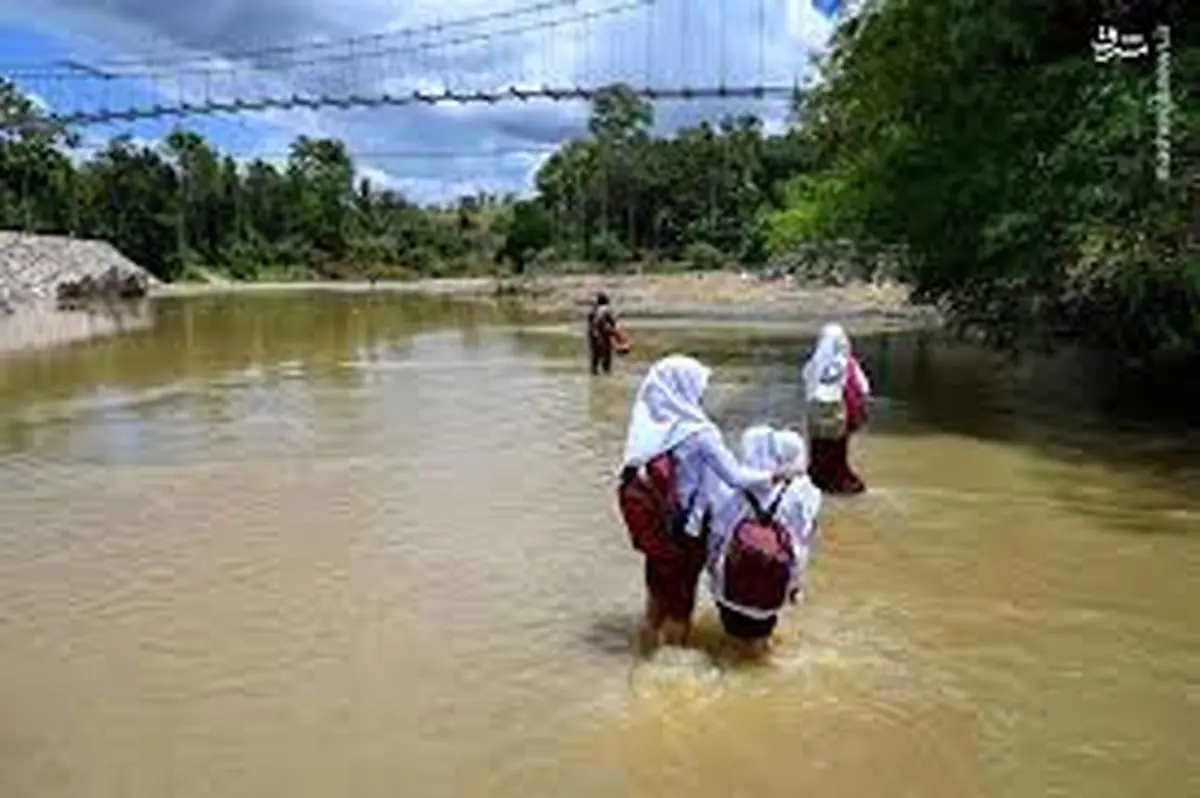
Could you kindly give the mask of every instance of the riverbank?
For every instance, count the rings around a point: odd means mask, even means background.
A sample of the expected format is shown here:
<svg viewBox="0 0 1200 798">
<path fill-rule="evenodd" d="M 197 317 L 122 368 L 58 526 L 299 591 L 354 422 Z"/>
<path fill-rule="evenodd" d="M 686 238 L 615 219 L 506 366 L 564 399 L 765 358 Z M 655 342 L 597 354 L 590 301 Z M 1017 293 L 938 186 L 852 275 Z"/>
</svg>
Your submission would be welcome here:
<svg viewBox="0 0 1200 798">
<path fill-rule="evenodd" d="M 760 280 L 730 271 L 665 275 L 581 276 L 550 276 L 519 280 L 487 278 L 451 278 L 393 282 L 233 282 L 156 284 L 150 287 L 150 297 L 179 297 L 327 291 L 354 293 L 391 292 L 436 296 L 488 303 L 511 302 L 538 314 L 560 317 L 581 314 L 597 291 L 608 293 L 621 316 L 627 320 L 696 319 L 738 323 L 781 322 L 813 329 L 831 319 L 841 320 L 860 332 L 880 332 L 936 326 L 940 321 L 934 308 L 910 304 L 908 287 L 893 283 L 857 283 L 844 286 L 796 286 L 785 280 Z M 0 317 L 0 353 L 60 346 L 149 325 L 149 315 L 143 311 L 127 316 L 104 312 L 59 310 L 48 300 L 23 303 L 12 313 Z"/>
<path fill-rule="evenodd" d="M 155 287 L 153 296 L 191 296 L 324 290 L 348 292 L 388 291 L 450 297 L 471 301 L 518 303 L 536 313 L 561 316 L 581 312 L 598 291 L 607 292 L 621 316 L 628 319 L 692 318 L 744 322 L 764 321 L 815 324 L 834 318 L 874 331 L 935 326 L 941 322 L 935 308 L 910 303 L 910 289 L 900 283 L 853 283 L 843 286 L 799 285 L 786 280 L 762 280 L 732 271 L 662 275 L 578 276 L 548 276 L 524 279 L 452 278 L 389 282 L 336 282 L 177 284 Z"/>
</svg>

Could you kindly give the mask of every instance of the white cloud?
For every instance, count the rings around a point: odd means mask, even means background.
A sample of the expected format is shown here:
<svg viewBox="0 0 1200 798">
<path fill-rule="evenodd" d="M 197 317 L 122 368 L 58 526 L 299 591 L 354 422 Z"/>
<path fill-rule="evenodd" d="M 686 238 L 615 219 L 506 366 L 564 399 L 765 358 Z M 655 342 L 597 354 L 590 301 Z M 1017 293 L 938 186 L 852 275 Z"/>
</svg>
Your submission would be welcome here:
<svg viewBox="0 0 1200 798">
<path fill-rule="evenodd" d="M 793 40 L 806 43 L 815 50 L 822 50 L 834 28 L 834 23 L 827 19 L 814 8 L 811 0 L 786 0 L 787 10 L 787 29 L 789 37 Z"/>
<path fill-rule="evenodd" d="M 379 189 L 402 190 L 402 181 L 390 173 L 384 170 L 369 166 L 360 166 L 357 171 L 356 180 L 367 180 L 375 187 Z"/>
<path fill-rule="evenodd" d="M 50 104 L 43 98 L 41 94 L 34 92 L 29 92 L 25 95 L 36 111 L 44 112 L 50 110 Z"/>
<path fill-rule="evenodd" d="M 97 64 L 117 58 L 207 58 L 212 75 L 170 73 L 147 82 L 168 102 L 324 93 L 331 96 L 436 93 L 449 86 L 457 91 L 485 91 L 513 85 L 530 88 L 571 84 L 594 86 L 617 80 L 661 86 L 767 83 L 790 85 L 832 29 L 806 0 L 657 0 L 635 9 L 572 24 L 567 19 L 616 6 L 621 0 L 583 0 L 555 9 L 444 31 L 439 39 L 457 44 L 418 48 L 432 33 L 402 33 L 417 27 L 528 7 L 537 0 L 279 0 L 168 3 L 157 0 L 42 0 L 3 13 L 68 40 L 83 62 Z M 244 118 L 239 151 L 280 152 L 296 134 L 345 138 L 353 152 L 396 151 L 487 151 L 557 142 L 582 130 L 588 109 L 582 103 L 510 102 L 505 104 L 274 112 Z M 466 186 L 515 191 L 530 184 L 531 171 L 543 154 L 480 159 L 361 158 L 363 174 L 387 175 L 422 199 L 441 200 Z M 696 102 L 660 103 L 657 116 L 664 130 L 739 109 L 757 109 L 772 125 L 785 114 L 786 102 Z M 285 53 L 246 59 L 244 51 L 299 41 L 331 40 L 389 31 L 390 38 L 324 48 L 324 63 L 281 68 Z M 137 96 L 119 81 L 110 81 L 106 105 L 137 103 Z"/>
</svg>

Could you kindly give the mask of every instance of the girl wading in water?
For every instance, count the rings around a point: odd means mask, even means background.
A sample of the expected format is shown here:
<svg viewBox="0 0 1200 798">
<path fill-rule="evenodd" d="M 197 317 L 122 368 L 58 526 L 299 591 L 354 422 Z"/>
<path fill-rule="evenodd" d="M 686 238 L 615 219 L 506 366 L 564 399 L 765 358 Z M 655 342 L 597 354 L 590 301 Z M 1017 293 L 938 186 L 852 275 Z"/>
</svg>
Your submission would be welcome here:
<svg viewBox="0 0 1200 798">
<path fill-rule="evenodd" d="M 814 484 L 824 492 L 836 494 L 856 494 L 865 491 L 865 485 L 848 463 L 848 439 L 863 427 L 867 420 L 871 386 L 867 375 L 853 353 L 848 335 L 840 324 L 827 324 L 822 330 L 813 352 L 803 368 L 802 376 L 806 402 L 806 413 L 811 444 L 811 462 L 809 474 Z"/>
<path fill-rule="evenodd" d="M 739 490 L 782 482 L 804 473 L 796 468 L 758 469 L 744 467 L 726 447 L 719 431 L 700 405 L 712 371 L 693 358 L 673 354 L 655 363 L 642 381 L 633 405 L 617 498 L 633 546 L 645 556 L 646 626 L 658 643 L 684 645 L 690 632 L 698 581 L 707 557 L 705 536 L 711 503 L 710 486 L 718 483 Z"/>
<path fill-rule="evenodd" d="M 714 489 L 721 496 L 714 506 L 708 544 L 709 556 L 707 567 L 711 588 L 726 634 L 735 640 L 743 654 L 757 656 L 766 655 L 779 615 L 787 604 L 800 602 L 805 570 L 817 537 L 817 518 L 821 505 L 821 493 L 807 477 L 801 476 L 777 486 L 758 486 L 736 492 L 724 486 Z M 805 443 L 798 433 L 762 425 L 749 427 L 742 435 L 743 464 L 754 469 L 776 470 L 789 467 L 804 472 L 808 461 Z"/>
</svg>

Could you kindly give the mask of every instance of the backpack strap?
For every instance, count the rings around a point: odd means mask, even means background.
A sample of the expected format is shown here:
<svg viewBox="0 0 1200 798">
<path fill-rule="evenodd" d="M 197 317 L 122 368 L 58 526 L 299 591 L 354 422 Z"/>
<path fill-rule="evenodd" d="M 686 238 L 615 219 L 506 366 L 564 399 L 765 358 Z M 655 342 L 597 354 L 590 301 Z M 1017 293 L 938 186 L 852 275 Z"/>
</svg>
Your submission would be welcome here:
<svg viewBox="0 0 1200 798">
<path fill-rule="evenodd" d="M 682 536 L 686 534 L 686 525 L 691 516 L 704 484 L 700 484 L 690 496 L 685 506 L 679 509 L 675 518 L 671 519 L 671 531 L 678 536 Z"/>
<path fill-rule="evenodd" d="M 792 482 L 792 478 L 787 478 L 782 484 L 773 501 L 768 509 L 768 517 L 774 518 L 783 499 Z"/>
<path fill-rule="evenodd" d="M 755 495 L 749 490 L 744 490 L 743 493 L 757 520 L 761 523 L 766 524 L 773 520 L 784 496 L 792 480 L 790 478 L 783 482 L 777 494 L 769 506 L 765 510 Z"/>
</svg>

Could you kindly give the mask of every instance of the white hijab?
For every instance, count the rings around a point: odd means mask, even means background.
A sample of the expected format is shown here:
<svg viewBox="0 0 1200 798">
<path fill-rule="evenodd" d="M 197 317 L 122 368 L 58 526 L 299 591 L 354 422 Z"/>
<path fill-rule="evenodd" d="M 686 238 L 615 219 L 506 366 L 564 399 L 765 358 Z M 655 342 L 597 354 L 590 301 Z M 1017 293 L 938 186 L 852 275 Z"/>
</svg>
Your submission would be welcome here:
<svg viewBox="0 0 1200 798">
<path fill-rule="evenodd" d="M 870 383 L 862 369 L 857 367 L 853 360 L 850 340 L 843 326 L 834 322 L 823 326 L 814 350 L 803 368 L 802 375 L 806 399 L 811 399 L 819 393 L 822 384 L 835 384 L 839 387 L 844 386 L 847 379 L 855 379 L 865 396 L 870 394 Z"/>
<path fill-rule="evenodd" d="M 743 463 L 746 467 L 770 471 L 777 471 L 789 467 L 801 474 L 785 486 L 760 485 L 750 489 L 764 509 L 784 490 L 788 494 L 779 502 L 778 517 L 788 529 L 802 536 L 807 534 L 810 519 L 815 518 L 821 502 L 820 492 L 804 474 L 808 466 L 808 449 L 802 437 L 794 431 L 774 429 L 767 425 L 755 425 L 744 431 L 741 442 Z M 714 499 L 714 538 L 725 538 L 749 511 L 743 492 L 723 485 L 713 485 Z"/>
<path fill-rule="evenodd" d="M 633 404 L 623 462 L 623 466 L 641 466 L 657 456 L 673 449 L 689 437 L 708 429 L 717 430 L 699 403 L 709 381 L 711 370 L 693 358 L 680 355 L 671 355 L 660 360 L 652 366 L 642 382 Z"/>
<path fill-rule="evenodd" d="M 741 438 L 742 460 L 746 467 L 766 471 L 777 472 L 786 467 L 792 466 L 798 471 L 806 471 L 808 464 L 807 449 L 801 435 L 789 430 L 776 430 L 767 425 L 755 425 L 745 430 Z M 752 490 L 760 500 L 774 495 L 777 486 L 761 485 L 755 486 Z"/>
<path fill-rule="evenodd" d="M 821 505 L 821 494 L 807 477 L 801 476 L 785 486 L 760 486 L 751 490 L 765 509 L 780 491 L 784 492 L 777 509 L 775 517 L 791 535 L 797 558 L 795 579 L 797 586 L 808 559 L 810 538 L 815 528 L 815 520 Z M 802 472 L 808 467 L 807 445 L 799 434 L 789 430 L 776 430 L 764 424 L 749 427 L 742 435 L 742 459 L 747 467 L 774 471 L 790 466 Z M 741 492 L 726 488 L 723 499 L 714 514 L 709 547 L 710 589 L 718 600 L 757 618 L 769 615 L 730 604 L 724 597 L 722 591 L 725 550 L 733 531 L 749 511 L 745 497 Z"/>
</svg>

